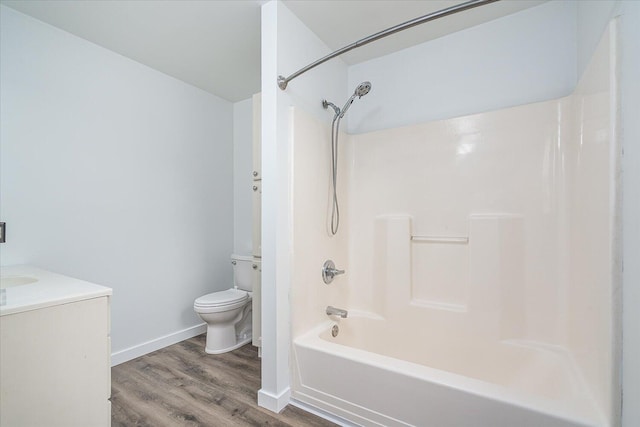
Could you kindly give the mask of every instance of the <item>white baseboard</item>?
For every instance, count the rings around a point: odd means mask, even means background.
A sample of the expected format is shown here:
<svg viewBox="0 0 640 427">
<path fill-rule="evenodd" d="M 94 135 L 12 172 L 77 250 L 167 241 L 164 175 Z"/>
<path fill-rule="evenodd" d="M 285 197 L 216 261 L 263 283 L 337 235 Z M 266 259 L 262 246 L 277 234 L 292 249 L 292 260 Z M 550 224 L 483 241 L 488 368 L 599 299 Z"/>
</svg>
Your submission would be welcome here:
<svg viewBox="0 0 640 427">
<path fill-rule="evenodd" d="M 160 349 L 206 332 L 207 323 L 203 323 L 198 325 L 160 337 L 129 348 L 112 353 L 111 358 L 111 366 L 115 366 L 144 355 Z"/>
<path fill-rule="evenodd" d="M 278 413 L 282 411 L 290 402 L 290 398 L 291 392 L 289 386 L 285 390 L 278 395 L 274 395 L 261 389 L 258 392 L 258 406 L 265 408 L 273 412 Z"/>
<path fill-rule="evenodd" d="M 335 415 L 311 405 L 292 398 L 290 400 L 290 404 L 304 410 L 305 411 L 311 413 L 336 424 L 343 427 L 359 427 L 359 424 L 355 424 L 339 416 Z"/>
</svg>

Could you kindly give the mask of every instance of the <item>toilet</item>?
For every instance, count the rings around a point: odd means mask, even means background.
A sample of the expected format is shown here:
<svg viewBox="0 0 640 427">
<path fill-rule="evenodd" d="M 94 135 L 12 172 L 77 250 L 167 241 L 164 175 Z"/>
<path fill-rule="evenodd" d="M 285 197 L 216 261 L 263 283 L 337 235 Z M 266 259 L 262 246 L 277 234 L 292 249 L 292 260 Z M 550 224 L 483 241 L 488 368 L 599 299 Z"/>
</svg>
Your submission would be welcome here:
<svg viewBox="0 0 640 427">
<path fill-rule="evenodd" d="M 196 299 L 194 303 L 194 310 L 207 324 L 207 331 L 205 352 L 209 354 L 219 354 L 234 350 L 250 342 L 252 338 L 251 328 L 252 298 L 252 272 L 255 264 L 250 256 L 235 255 L 231 256 L 234 272 L 234 287 L 226 290 L 210 293 Z"/>
</svg>

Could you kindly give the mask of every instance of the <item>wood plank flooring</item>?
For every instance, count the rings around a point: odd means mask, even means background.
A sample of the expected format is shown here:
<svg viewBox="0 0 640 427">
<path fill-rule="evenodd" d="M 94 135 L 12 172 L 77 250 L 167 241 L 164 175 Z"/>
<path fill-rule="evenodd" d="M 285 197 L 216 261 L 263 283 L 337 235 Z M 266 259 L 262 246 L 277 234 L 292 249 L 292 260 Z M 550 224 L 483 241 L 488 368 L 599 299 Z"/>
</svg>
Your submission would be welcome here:
<svg viewBox="0 0 640 427">
<path fill-rule="evenodd" d="M 249 344 L 235 351 L 219 355 L 209 355 L 204 352 L 205 335 L 200 335 L 114 367 L 112 369 L 112 427 L 146 426 L 150 427 L 197 426 L 218 427 L 255 426 L 328 427 L 334 424 L 290 405 L 278 415 L 257 406 L 257 392 L 260 387 L 261 367 L 256 348 Z"/>
</svg>

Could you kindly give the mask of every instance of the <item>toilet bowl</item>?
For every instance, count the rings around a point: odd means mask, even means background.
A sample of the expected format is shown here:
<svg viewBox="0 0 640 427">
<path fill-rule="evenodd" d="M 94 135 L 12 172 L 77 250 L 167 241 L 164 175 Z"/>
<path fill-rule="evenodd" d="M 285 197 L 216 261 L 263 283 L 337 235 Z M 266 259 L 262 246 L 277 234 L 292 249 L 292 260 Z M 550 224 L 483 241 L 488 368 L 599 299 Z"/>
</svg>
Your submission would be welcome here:
<svg viewBox="0 0 640 427">
<path fill-rule="evenodd" d="M 232 255 L 232 263 L 234 267 L 234 287 L 226 290 L 210 293 L 196 299 L 194 303 L 194 310 L 207 324 L 207 332 L 205 352 L 209 354 L 219 354 L 236 349 L 250 342 L 252 338 L 251 333 L 251 292 L 252 284 L 251 280 L 252 258 L 244 256 Z"/>
</svg>

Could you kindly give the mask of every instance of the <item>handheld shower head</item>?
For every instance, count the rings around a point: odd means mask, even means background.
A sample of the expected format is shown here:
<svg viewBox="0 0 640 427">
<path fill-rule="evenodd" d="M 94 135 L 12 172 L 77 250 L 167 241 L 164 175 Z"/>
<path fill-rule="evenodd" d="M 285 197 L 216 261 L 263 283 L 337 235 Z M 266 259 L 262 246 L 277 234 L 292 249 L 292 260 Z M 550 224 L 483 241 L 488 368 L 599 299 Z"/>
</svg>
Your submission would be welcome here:
<svg viewBox="0 0 640 427">
<path fill-rule="evenodd" d="M 340 109 L 332 103 L 326 100 L 322 100 L 322 104 L 325 109 L 332 108 L 335 113 L 331 127 L 331 156 L 332 160 L 331 165 L 333 196 L 330 230 L 333 236 L 337 233 L 340 220 L 340 216 L 336 186 L 337 181 L 338 143 L 340 121 L 344 116 L 356 97 L 361 97 L 369 93 L 371 89 L 371 83 L 366 81 L 359 84 L 356 88 L 352 96 L 346 102 L 342 109 Z"/>
<path fill-rule="evenodd" d="M 342 109 L 340 114 L 340 118 L 343 118 L 349 108 L 355 99 L 356 97 L 360 98 L 365 95 L 368 94 L 371 89 L 371 82 L 365 81 L 358 85 L 355 90 L 354 93 L 345 104 Z"/>
<path fill-rule="evenodd" d="M 354 95 L 361 97 L 367 94 L 368 94 L 371 89 L 371 83 L 367 81 L 365 81 L 358 85 L 355 90 Z"/>
</svg>

